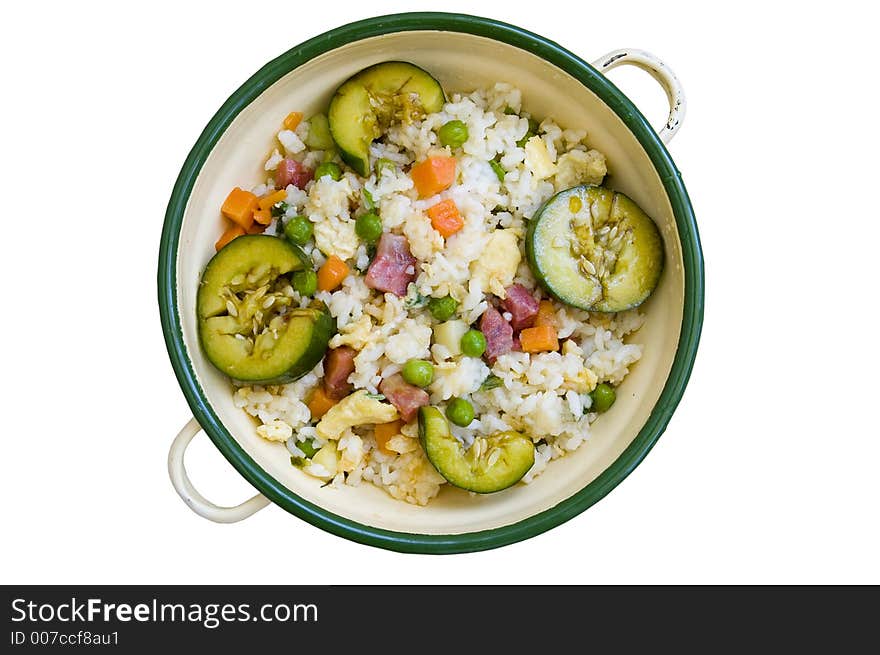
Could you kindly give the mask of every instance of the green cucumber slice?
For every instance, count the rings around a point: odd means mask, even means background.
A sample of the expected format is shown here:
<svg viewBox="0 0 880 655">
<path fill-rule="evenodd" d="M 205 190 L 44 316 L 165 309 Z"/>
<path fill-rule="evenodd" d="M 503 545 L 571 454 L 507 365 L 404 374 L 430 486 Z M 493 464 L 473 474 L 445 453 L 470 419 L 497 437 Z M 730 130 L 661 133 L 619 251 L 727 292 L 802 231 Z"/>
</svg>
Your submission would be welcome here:
<svg viewBox="0 0 880 655">
<path fill-rule="evenodd" d="M 638 306 L 652 293 L 658 282 L 664 263 L 663 243 L 656 225 L 633 201 L 623 194 L 600 186 L 582 185 L 564 190 L 549 199 L 530 222 L 526 237 L 526 254 L 531 269 L 536 278 L 549 293 L 562 302 L 583 309 L 601 312 L 618 312 Z"/>
<path fill-rule="evenodd" d="M 310 149 L 317 150 L 328 150 L 334 148 L 334 142 L 331 135 L 327 116 L 323 114 L 317 114 L 308 119 L 308 131 L 305 143 Z"/>
<path fill-rule="evenodd" d="M 236 380 L 253 383 L 286 383 L 308 373 L 322 358 L 335 331 L 334 321 L 323 304 L 315 301 L 307 308 L 296 307 L 284 291 L 289 284 L 288 274 L 311 265 L 309 258 L 295 245 L 274 236 L 252 235 L 238 237 L 217 253 L 208 264 L 203 274 L 197 297 L 197 315 L 200 341 L 206 357 L 218 369 Z"/>
<path fill-rule="evenodd" d="M 445 102 L 445 95 L 438 81 L 422 69 L 410 63 L 393 61 L 377 64 L 363 70 L 351 77 L 338 88 L 331 100 L 328 113 L 330 131 L 344 161 L 361 176 L 366 177 L 370 174 L 369 153 L 370 144 L 390 125 L 395 122 L 407 123 L 421 119 L 427 114 L 439 111 Z"/>
<path fill-rule="evenodd" d="M 481 494 L 494 493 L 510 487 L 520 480 L 534 464 L 534 445 L 528 437 L 513 431 L 497 433 L 487 438 L 480 437 L 468 450 L 452 435 L 446 419 L 437 407 L 427 406 L 419 409 L 419 433 L 421 442 L 429 460 L 438 472 L 452 485 Z"/>
</svg>

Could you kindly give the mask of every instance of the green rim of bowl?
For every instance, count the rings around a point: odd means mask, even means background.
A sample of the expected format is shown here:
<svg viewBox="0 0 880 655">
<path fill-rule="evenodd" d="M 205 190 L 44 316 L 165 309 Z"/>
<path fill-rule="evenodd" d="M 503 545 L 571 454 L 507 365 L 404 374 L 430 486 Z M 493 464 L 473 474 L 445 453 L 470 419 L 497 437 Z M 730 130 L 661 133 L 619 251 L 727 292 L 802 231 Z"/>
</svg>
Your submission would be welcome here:
<svg viewBox="0 0 880 655">
<path fill-rule="evenodd" d="M 232 94 L 206 126 L 188 156 L 177 179 L 166 212 L 160 247 L 158 271 L 158 295 L 162 327 L 173 369 L 194 416 L 223 455 L 256 488 L 278 506 L 320 528 L 356 542 L 402 552 L 441 554 L 479 551 L 507 545 L 538 535 L 576 516 L 604 497 L 641 462 L 665 429 L 684 392 L 697 351 L 703 319 L 704 279 L 702 252 L 694 214 L 680 174 L 652 127 L 628 98 L 586 62 L 559 45 L 529 31 L 488 18 L 435 12 L 421 12 L 382 16 L 348 24 L 304 42 L 269 62 Z M 176 268 L 179 234 L 186 206 L 195 181 L 212 148 L 235 117 L 270 85 L 305 62 L 350 42 L 401 31 L 452 31 L 487 37 L 533 53 L 576 78 L 599 97 L 619 116 L 640 142 L 660 176 L 674 212 L 682 248 L 685 288 L 683 318 L 678 348 L 668 380 L 645 425 L 624 452 L 590 484 L 551 508 L 516 523 L 482 531 L 440 535 L 406 533 L 381 529 L 343 518 L 299 497 L 261 468 L 241 447 L 222 424 L 201 389 L 185 347 L 177 304 Z"/>
</svg>

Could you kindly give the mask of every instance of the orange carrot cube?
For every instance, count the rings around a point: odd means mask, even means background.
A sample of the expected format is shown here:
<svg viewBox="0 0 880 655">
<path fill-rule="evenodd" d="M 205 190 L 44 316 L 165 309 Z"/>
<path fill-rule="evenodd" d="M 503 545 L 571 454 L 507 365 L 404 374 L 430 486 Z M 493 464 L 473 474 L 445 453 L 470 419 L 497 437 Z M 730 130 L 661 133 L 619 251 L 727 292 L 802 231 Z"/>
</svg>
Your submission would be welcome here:
<svg viewBox="0 0 880 655">
<path fill-rule="evenodd" d="M 531 353 L 536 352 L 557 351 L 559 347 L 556 330 L 553 326 L 545 325 L 524 329 L 520 332 L 519 337 L 522 351 Z"/>
<path fill-rule="evenodd" d="M 245 230 L 239 225 L 233 224 L 224 232 L 215 244 L 215 249 L 218 251 L 234 239 L 245 234 Z"/>
<path fill-rule="evenodd" d="M 221 213 L 227 218 L 233 221 L 246 230 L 250 227 L 253 221 L 253 213 L 258 205 L 258 199 L 252 192 L 245 191 L 236 186 L 228 195 L 221 208 Z"/>
<path fill-rule="evenodd" d="M 454 201 L 450 199 L 446 199 L 434 205 L 427 210 L 428 215 L 434 228 L 445 238 L 447 238 L 462 229 L 464 225 L 464 221 Z"/>
<path fill-rule="evenodd" d="M 279 202 L 285 201 L 287 196 L 286 190 L 282 189 L 283 190 L 274 191 L 269 193 L 258 200 L 258 208 L 261 209 L 271 210 L 272 207 Z"/>
<path fill-rule="evenodd" d="M 329 397 L 322 386 L 318 386 L 313 392 L 307 404 L 311 414 L 312 419 L 318 419 L 324 415 L 332 407 L 337 403 Z"/>
<path fill-rule="evenodd" d="M 288 114 L 283 121 L 283 125 L 285 129 L 293 131 L 297 128 L 303 117 L 303 113 L 301 112 L 293 111 Z"/>
<path fill-rule="evenodd" d="M 390 455 L 396 454 L 395 452 L 388 449 L 387 445 L 391 438 L 399 434 L 403 423 L 400 419 L 389 423 L 380 424 L 374 425 L 374 437 L 379 448 L 383 452 Z"/>
<path fill-rule="evenodd" d="M 534 325 L 535 327 L 546 326 L 555 327 L 556 323 L 555 309 L 552 301 L 548 300 L 541 300 L 539 306 Z"/>
<path fill-rule="evenodd" d="M 452 157 L 436 156 L 427 159 L 413 166 L 409 172 L 420 198 L 428 198 L 451 186 L 455 179 L 456 160 Z"/>
<path fill-rule="evenodd" d="M 317 286 L 320 291 L 333 291 L 338 287 L 349 273 L 349 268 L 345 262 L 335 255 L 331 255 L 317 273 Z"/>
<path fill-rule="evenodd" d="M 267 226 L 271 223 L 272 219 L 271 210 L 258 208 L 253 213 L 253 221 L 263 226 Z"/>
</svg>

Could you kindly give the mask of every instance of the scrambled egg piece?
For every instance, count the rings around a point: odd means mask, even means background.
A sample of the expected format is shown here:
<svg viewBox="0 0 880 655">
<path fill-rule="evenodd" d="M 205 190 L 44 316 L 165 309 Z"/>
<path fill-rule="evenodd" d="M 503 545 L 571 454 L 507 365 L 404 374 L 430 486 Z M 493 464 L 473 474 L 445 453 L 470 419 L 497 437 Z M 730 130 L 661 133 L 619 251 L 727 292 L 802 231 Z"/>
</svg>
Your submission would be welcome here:
<svg viewBox="0 0 880 655">
<path fill-rule="evenodd" d="M 355 221 L 344 221 L 334 218 L 320 221 L 314 225 L 314 234 L 317 247 L 324 253 L 328 255 L 334 254 L 344 261 L 353 258 L 357 250 L 359 243 L 355 230 Z"/>
<path fill-rule="evenodd" d="M 553 176 L 556 172 L 557 168 L 550 155 L 544 140 L 539 136 L 533 136 L 525 143 L 525 159 L 526 165 L 534 174 L 539 179 L 544 179 Z"/>
<path fill-rule="evenodd" d="M 369 395 L 366 390 L 360 390 L 344 398 L 328 410 L 316 427 L 317 435 L 323 439 L 338 439 L 345 430 L 358 425 L 369 424 L 387 423 L 396 420 L 399 416 L 397 410 L 390 404 L 384 403 Z"/>
<path fill-rule="evenodd" d="M 432 394 L 432 399 L 437 402 L 455 397 L 466 396 L 479 390 L 481 383 L 490 374 L 490 370 L 480 358 L 464 357 L 458 362 L 443 362 L 435 365 L 435 378 L 430 387 Z"/>
<path fill-rule="evenodd" d="M 350 472 L 354 470 L 359 466 L 363 459 L 364 453 L 363 441 L 361 437 L 347 430 L 337 443 L 337 447 L 340 455 L 339 468 L 345 472 Z"/>
<path fill-rule="evenodd" d="M 411 212 L 404 223 L 403 233 L 408 239 L 412 255 L 419 261 L 430 261 L 435 253 L 444 249 L 444 239 L 433 227 L 429 218 L 419 212 Z"/>
<path fill-rule="evenodd" d="M 416 451 L 419 447 L 419 441 L 416 439 L 399 434 L 394 436 L 387 442 L 386 447 L 389 450 L 399 454 L 403 454 Z"/>
<path fill-rule="evenodd" d="M 257 434 L 264 439 L 271 441 L 285 442 L 292 436 L 293 432 L 292 427 L 288 424 L 281 420 L 277 419 L 263 425 L 258 426 L 256 430 Z"/>
<path fill-rule="evenodd" d="M 385 356 L 394 363 L 403 364 L 410 359 L 427 356 L 431 343 L 432 331 L 430 327 L 418 324 L 414 319 L 405 319 L 400 326 L 398 333 L 388 338 L 385 349 Z"/>
<path fill-rule="evenodd" d="M 471 279 L 479 282 L 484 292 L 490 292 L 502 299 L 506 298 L 505 288 L 511 286 L 521 259 L 521 255 L 516 234 L 513 230 L 500 229 L 493 232 L 488 241 L 482 256 L 471 263 Z"/>
<path fill-rule="evenodd" d="M 560 156 L 557 163 L 557 171 L 555 181 L 555 190 L 560 191 L 581 184 L 600 185 L 608 171 L 604 155 L 595 149 L 585 152 L 578 150 L 573 150 Z"/>
<path fill-rule="evenodd" d="M 583 362 L 583 350 L 573 341 L 569 339 L 563 343 L 562 352 L 564 357 L 576 357 L 580 367 L 575 375 L 564 374 L 562 388 L 572 390 L 579 394 L 588 393 L 592 391 L 596 388 L 598 381 L 598 377 L 596 373 L 587 367 Z"/>
<path fill-rule="evenodd" d="M 588 368 L 582 368 L 575 377 L 565 376 L 562 388 L 573 390 L 578 393 L 588 393 L 594 390 L 597 386 L 598 378 L 596 374 Z"/>
<path fill-rule="evenodd" d="M 330 340 L 330 348 L 336 348 L 345 345 L 347 345 L 359 351 L 363 349 L 371 340 L 372 321 L 369 315 L 364 314 L 357 320 L 349 323 L 342 327 L 336 335 Z"/>
<path fill-rule="evenodd" d="M 339 453 L 335 442 L 330 441 L 326 444 L 317 452 L 303 469 L 308 474 L 318 478 L 327 480 L 332 478 L 337 474 L 339 462 Z"/>
</svg>

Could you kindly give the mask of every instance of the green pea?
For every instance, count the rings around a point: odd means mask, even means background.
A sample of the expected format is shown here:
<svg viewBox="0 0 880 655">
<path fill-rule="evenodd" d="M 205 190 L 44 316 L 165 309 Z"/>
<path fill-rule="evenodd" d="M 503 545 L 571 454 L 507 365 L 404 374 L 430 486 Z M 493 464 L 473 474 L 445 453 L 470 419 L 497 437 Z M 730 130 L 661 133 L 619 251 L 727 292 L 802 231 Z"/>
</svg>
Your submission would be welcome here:
<svg viewBox="0 0 880 655">
<path fill-rule="evenodd" d="M 339 165 L 334 162 L 323 162 L 315 169 L 314 178 L 317 180 L 324 176 L 328 175 L 335 181 L 341 180 L 342 175 L 342 171 Z"/>
<path fill-rule="evenodd" d="M 602 413 L 608 410 L 614 403 L 616 399 L 616 393 L 613 387 L 606 383 L 600 383 L 590 394 L 592 401 L 591 411 Z"/>
<path fill-rule="evenodd" d="M 355 226 L 356 233 L 362 240 L 368 244 L 372 244 L 378 241 L 383 232 L 382 222 L 379 216 L 375 213 L 371 211 L 357 218 Z"/>
<path fill-rule="evenodd" d="M 499 162 L 493 160 L 488 163 L 498 178 L 500 182 L 504 182 L 506 172 Z"/>
<path fill-rule="evenodd" d="M 470 329 L 461 337 L 460 346 L 463 354 L 472 357 L 479 357 L 485 352 L 487 345 L 486 337 L 479 330 Z"/>
<path fill-rule="evenodd" d="M 473 406 L 468 400 L 461 398 L 454 398 L 447 406 L 446 411 L 446 415 L 449 420 L 460 427 L 467 427 L 473 420 L 475 415 Z"/>
<path fill-rule="evenodd" d="M 469 136 L 467 125 L 462 120 L 451 120 L 443 125 L 438 131 L 438 135 L 441 145 L 453 148 L 457 148 L 463 145 L 467 140 Z"/>
<path fill-rule="evenodd" d="M 458 302 L 450 296 L 446 296 L 441 298 L 432 298 L 427 305 L 432 317 L 439 321 L 447 321 L 454 315 L 458 305 Z"/>
<path fill-rule="evenodd" d="M 402 369 L 402 376 L 407 383 L 420 387 L 426 387 L 433 381 L 434 375 L 434 367 L 430 362 L 423 360 L 411 359 L 405 363 Z"/>
<path fill-rule="evenodd" d="M 314 228 L 312 223 L 304 216 L 294 216 L 288 220 L 284 227 L 284 234 L 287 239 L 293 243 L 301 246 L 306 244 L 312 237 Z"/>
<path fill-rule="evenodd" d="M 291 282 L 292 286 L 302 297 L 312 296 L 317 292 L 317 275 L 314 270 L 302 270 L 294 273 Z"/>
</svg>

